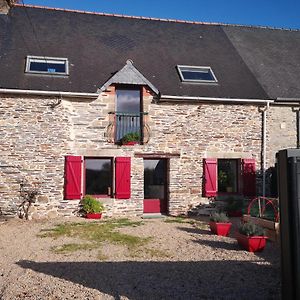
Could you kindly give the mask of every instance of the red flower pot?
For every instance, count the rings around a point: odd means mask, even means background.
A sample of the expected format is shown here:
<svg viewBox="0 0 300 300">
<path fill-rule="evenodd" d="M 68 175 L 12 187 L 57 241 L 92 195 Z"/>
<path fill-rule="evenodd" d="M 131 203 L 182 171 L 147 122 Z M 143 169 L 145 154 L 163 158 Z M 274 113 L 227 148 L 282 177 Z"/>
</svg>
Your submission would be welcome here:
<svg viewBox="0 0 300 300">
<path fill-rule="evenodd" d="M 102 213 L 87 213 L 86 216 L 87 219 L 101 219 L 102 215 Z"/>
<path fill-rule="evenodd" d="M 210 226 L 211 232 L 220 236 L 228 236 L 232 223 L 222 223 L 212 222 L 212 220 L 209 224 Z"/>
<path fill-rule="evenodd" d="M 132 146 L 140 143 L 137 141 L 129 141 L 131 142 L 127 142 L 122 145 L 131 146 Z"/>
<path fill-rule="evenodd" d="M 239 245 L 244 249 L 250 252 L 257 252 L 261 251 L 265 248 L 267 236 L 248 236 L 237 233 L 236 237 Z"/>
</svg>

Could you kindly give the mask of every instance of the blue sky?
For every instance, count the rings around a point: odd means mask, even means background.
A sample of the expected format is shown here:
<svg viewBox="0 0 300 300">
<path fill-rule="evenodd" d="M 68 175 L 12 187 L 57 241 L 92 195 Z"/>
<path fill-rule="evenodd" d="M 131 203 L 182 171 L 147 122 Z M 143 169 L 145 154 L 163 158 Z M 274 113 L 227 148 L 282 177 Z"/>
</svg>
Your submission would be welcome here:
<svg viewBox="0 0 300 300">
<path fill-rule="evenodd" d="M 219 22 L 233 24 L 258 25 L 285 28 L 300 29 L 300 0 L 147 0 L 53 0 L 22 0 L 27 4 L 73 9 L 110 13 L 122 14 L 138 16 L 165 18 L 187 20 L 209 22 Z"/>
</svg>

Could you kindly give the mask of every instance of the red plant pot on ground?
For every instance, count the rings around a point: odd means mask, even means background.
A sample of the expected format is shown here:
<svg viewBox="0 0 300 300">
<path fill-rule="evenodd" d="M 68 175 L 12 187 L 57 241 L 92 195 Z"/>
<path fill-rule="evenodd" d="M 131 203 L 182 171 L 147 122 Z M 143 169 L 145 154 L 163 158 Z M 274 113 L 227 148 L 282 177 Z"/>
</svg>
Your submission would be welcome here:
<svg viewBox="0 0 300 300">
<path fill-rule="evenodd" d="M 209 222 L 210 228 L 212 233 L 216 234 L 220 236 L 228 236 L 232 223 L 222 223 L 212 222 L 213 221 Z"/>
<path fill-rule="evenodd" d="M 122 145 L 128 146 L 132 146 L 140 143 L 137 141 L 130 141 L 125 143 Z"/>
<path fill-rule="evenodd" d="M 265 247 L 266 245 L 266 241 L 267 237 L 265 236 L 248 236 L 238 233 L 237 233 L 236 237 L 239 245 L 244 249 L 250 252 L 258 252 L 262 251 Z"/>
<path fill-rule="evenodd" d="M 102 213 L 87 213 L 86 216 L 87 219 L 101 219 L 102 215 Z"/>
</svg>

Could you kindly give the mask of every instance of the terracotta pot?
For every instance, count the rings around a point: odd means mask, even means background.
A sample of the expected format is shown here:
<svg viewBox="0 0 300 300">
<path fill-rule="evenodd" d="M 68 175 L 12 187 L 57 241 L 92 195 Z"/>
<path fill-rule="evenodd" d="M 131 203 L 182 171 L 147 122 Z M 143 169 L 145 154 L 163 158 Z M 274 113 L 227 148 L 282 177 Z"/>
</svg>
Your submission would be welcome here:
<svg viewBox="0 0 300 300">
<path fill-rule="evenodd" d="M 212 222 L 212 220 L 209 224 L 210 226 L 211 232 L 220 236 L 228 236 L 232 223 L 224 223 Z"/>
<path fill-rule="evenodd" d="M 102 215 L 102 213 L 87 213 L 86 216 L 87 219 L 101 219 Z"/>
<path fill-rule="evenodd" d="M 236 236 L 238 243 L 242 248 L 250 252 L 258 252 L 262 251 L 265 247 L 266 245 L 266 241 L 267 237 L 265 236 L 248 236 L 238 233 L 237 232 Z"/>
<path fill-rule="evenodd" d="M 127 142 L 122 145 L 130 146 L 135 145 L 140 143 L 137 141 L 129 141 L 131 142 Z"/>
</svg>

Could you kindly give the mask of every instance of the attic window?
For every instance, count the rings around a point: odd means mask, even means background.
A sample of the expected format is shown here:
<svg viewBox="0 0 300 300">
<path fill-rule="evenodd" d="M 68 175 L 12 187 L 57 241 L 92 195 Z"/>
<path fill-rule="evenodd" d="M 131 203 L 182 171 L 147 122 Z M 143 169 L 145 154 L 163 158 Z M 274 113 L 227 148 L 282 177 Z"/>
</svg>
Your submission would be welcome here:
<svg viewBox="0 0 300 300">
<path fill-rule="evenodd" d="M 59 58 L 45 57 L 31 56 L 27 56 L 26 63 L 26 67 L 25 72 L 29 73 L 46 74 L 69 75 L 68 60 L 67 58 Z"/>
<path fill-rule="evenodd" d="M 188 82 L 193 83 L 191 82 L 200 83 L 214 83 L 218 82 L 211 68 L 210 67 L 190 66 L 177 65 L 177 68 L 182 82 Z"/>
</svg>

